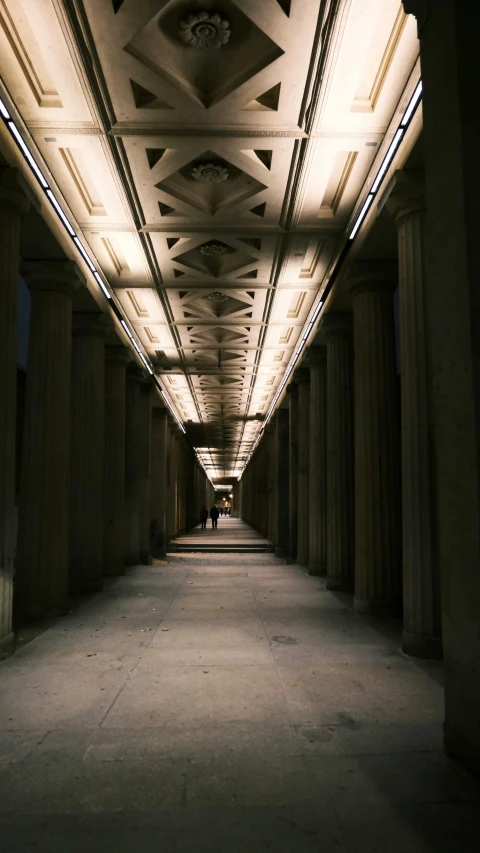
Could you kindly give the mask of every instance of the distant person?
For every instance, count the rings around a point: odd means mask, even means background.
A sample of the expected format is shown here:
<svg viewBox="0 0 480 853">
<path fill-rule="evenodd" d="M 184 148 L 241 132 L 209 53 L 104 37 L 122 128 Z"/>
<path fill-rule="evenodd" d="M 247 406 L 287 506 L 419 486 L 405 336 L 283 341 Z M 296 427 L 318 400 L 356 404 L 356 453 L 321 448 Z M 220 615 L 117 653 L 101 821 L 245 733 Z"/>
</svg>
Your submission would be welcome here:
<svg viewBox="0 0 480 853">
<path fill-rule="evenodd" d="M 211 508 L 210 513 L 210 517 L 212 521 L 212 529 L 217 529 L 218 518 L 219 516 L 219 512 L 216 506 L 214 504 Z"/>
<path fill-rule="evenodd" d="M 228 515 L 231 516 L 231 507 L 229 507 L 228 510 Z"/>
<path fill-rule="evenodd" d="M 206 529 L 206 525 L 208 517 L 208 511 L 206 507 L 206 505 L 203 505 L 200 512 L 201 528 L 201 530 Z"/>
</svg>

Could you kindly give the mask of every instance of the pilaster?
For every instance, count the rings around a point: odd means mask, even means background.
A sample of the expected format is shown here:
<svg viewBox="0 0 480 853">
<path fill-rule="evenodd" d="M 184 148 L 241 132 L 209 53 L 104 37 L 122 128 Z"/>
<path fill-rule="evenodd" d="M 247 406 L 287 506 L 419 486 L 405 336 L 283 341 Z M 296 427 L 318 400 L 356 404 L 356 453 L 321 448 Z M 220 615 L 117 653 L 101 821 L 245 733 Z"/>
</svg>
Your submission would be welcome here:
<svg viewBox="0 0 480 853">
<path fill-rule="evenodd" d="M 105 441 L 104 464 L 104 496 L 103 571 L 105 576 L 122 575 L 125 571 L 125 454 L 126 434 L 126 368 L 131 359 L 131 353 L 123 346 L 105 346 Z"/>
<path fill-rule="evenodd" d="M 30 334 L 27 371 L 22 472 L 21 476 L 16 580 L 16 595 L 19 613 L 34 618 L 62 613 L 68 609 L 69 517 L 71 394 L 72 312 L 73 295 L 83 280 L 77 267 L 71 261 L 56 261 L 47 264 L 24 264 L 23 276 L 31 292 Z"/>
<path fill-rule="evenodd" d="M 400 431 L 396 381 L 395 350 L 393 311 L 393 292 L 397 284 L 397 269 L 389 264 L 372 264 L 356 263 L 350 269 L 347 284 L 352 294 L 354 325 L 354 391 L 355 443 L 355 590 L 354 607 L 358 612 L 384 614 L 400 612 L 401 602 L 401 509 L 400 474 Z"/>
<path fill-rule="evenodd" d="M 13 650 L 12 615 L 13 585 L 13 570 L 15 547 L 15 481 L 16 435 L 17 355 L 17 309 L 20 235 L 22 218 L 28 211 L 30 203 L 21 185 L 18 172 L 13 168 L 0 169 L 0 361 L 2 373 L 0 384 L 0 621 L 0 659 Z"/>
<path fill-rule="evenodd" d="M 353 590 L 354 560 L 354 471 L 353 438 L 353 372 L 352 319 L 351 314 L 337 312 L 326 315 L 321 322 L 321 330 L 327 342 L 327 570 L 327 589 Z"/>
<path fill-rule="evenodd" d="M 327 350 L 326 346 L 313 346 L 308 349 L 303 362 L 308 366 L 310 373 L 309 438 L 309 490 L 308 503 L 309 525 L 309 573 L 313 575 L 324 575 L 327 571 L 327 460 L 326 444 L 327 434 L 326 409 L 326 390 Z"/>
</svg>

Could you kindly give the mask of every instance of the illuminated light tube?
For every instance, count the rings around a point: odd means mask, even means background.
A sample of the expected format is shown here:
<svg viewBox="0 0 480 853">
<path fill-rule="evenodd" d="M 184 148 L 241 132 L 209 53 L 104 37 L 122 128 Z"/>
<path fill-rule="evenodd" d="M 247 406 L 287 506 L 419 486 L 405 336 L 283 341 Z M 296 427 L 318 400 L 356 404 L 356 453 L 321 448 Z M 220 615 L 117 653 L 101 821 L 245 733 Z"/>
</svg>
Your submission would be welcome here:
<svg viewBox="0 0 480 853">
<path fill-rule="evenodd" d="M 12 119 L 4 102 L 0 97 L 0 113 L 16 143 L 44 190 L 46 195 L 72 240 L 84 259 L 107 300 L 112 301 L 112 296 L 89 255 L 76 233 L 38 165 L 15 123 Z M 124 320 L 120 317 L 120 321 L 135 349 L 150 374 L 153 375 L 153 370 L 144 355 Z M 185 431 L 180 421 L 176 418 L 183 431 Z M 115 308 L 117 316 L 121 313 Z"/>
<path fill-rule="evenodd" d="M 77 247 L 80 252 L 84 258 L 91 271 L 95 273 L 96 269 L 88 254 L 77 236 L 73 236 L 73 240 Z"/>
<path fill-rule="evenodd" d="M 405 131 L 403 127 L 400 127 L 396 132 L 390 145 L 370 191 L 375 194 L 392 160 L 401 141 Z"/>
<path fill-rule="evenodd" d="M 65 214 L 53 193 L 51 189 L 47 189 L 46 194 L 57 213 L 67 230 L 70 235 L 75 239 L 75 232 L 69 222 Z"/>
<path fill-rule="evenodd" d="M 95 278 L 95 279 L 100 286 L 104 294 L 108 300 L 111 300 L 111 296 L 101 277 L 97 271 L 96 270 L 93 274 Z"/>
<path fill-rule="evenodd" d="M 373 201 L 374 196 L 371 192 L 367 197 L 367 198 L 358 216 L 352 231 L 349 237 L 349 240 L 352 241 L 355 237 Z"/>
<path fill-rule="evenodd" d="M 46 191 L 48 188 L 48 184 L 43 174 L 38 166 L 24 140 L 13 121 L 7 121 L 7 125 L 18 144 L 29 164 L 36 175 L 42 186 Z"/>
<path fill-rule="evenodd" d="M 422 80 L 420 80 L 415 90 L 404 114 L 401 122 L 400 127 L 404 128 L 408 123 L 415 110 L 422 95 L 423 89 Z"/>
<path fill-rule="evenodd" d="M 150 374 L 151 375 L 153 375 L 153 371 L 146 359 L 144 355 L 140 352 L 139 351 L 139 355 L 145 366 Z"/>
<path fill-rule="evenodd" d="M 7 120 L 10 120 L 10 115 L 3 101 L 0 98 L 0 112 L 3 118 Z"/>
</svg>

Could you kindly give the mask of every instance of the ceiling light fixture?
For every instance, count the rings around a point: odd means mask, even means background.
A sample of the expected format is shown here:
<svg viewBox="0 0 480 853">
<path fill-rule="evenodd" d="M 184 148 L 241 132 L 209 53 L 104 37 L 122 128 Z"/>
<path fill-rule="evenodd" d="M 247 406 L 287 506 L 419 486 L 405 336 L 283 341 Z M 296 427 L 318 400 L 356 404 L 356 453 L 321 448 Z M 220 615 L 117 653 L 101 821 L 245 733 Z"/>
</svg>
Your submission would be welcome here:
<svg viewBox="0 0 480 853">
<path fill-rule="evenodd" d="M 4 122 L 15 142 L 31 169 L 69 236 L 82 256 L 98 285 L 101 289 L 109 303 L 112 310 L 122 326 L 140 359 L 150 375 L 154 376 L 154 371 L 148 359 L 142 351 L 133 334 L 126 322 L 120 309 L 112 299 L 112 295 L 99 270 L 71 224 L 65 212 L 54 193 L 15 123 L 12 119 L 9 111 L 4 101 L 0 97 L 0 114 Z M 156 383 L 181 429 L 185 432 L 184 427 L 161 387 L 155 378 Z"/>
<path fill-rule="evenodd" d="M 354 219 L 346 244 L 339 256 L 328 282 L 314 311 L 299 345 L 294 353 L 291 361 L 276 393 L 242 471 L 243 473 L 254 453 L 264 430 L 273 414 L 276 405 L 282 393 L 319 316 L 349 249 L 357 235 L 378 191 L 384 180 L 389 167 L 405 135 L 422 97 L 422 81 L 420 80 L 417 84 L 396 131 L 373 181 L 371 188 L 359 212 Z"/>
</svg>

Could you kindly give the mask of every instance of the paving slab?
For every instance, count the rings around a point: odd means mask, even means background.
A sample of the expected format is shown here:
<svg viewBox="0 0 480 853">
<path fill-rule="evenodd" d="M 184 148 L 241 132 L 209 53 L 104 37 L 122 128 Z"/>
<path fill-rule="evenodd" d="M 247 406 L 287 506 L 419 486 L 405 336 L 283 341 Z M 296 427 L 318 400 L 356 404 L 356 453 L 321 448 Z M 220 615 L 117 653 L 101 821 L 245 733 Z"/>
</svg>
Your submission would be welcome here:
<svg viewBox="0 0 480 853">
<path fill-rule="evenodd" d="M 228 544 L 262 540 L 238 520 L 223 519 L 219 553 L 173 554 L 151 566 L 132 566 L 124 576 L 106 580 L 103 592 L 74 602 L 70 614 L 26 633 L 17 654 L 0 665 L 0 831 L 2 853 L 92 853 L 166 850 L 170 853 L 268 853 L 405 853 L 448 853 L 477 850 L 480 833 L 479 786 L 466 772 L 444 756 L 442 739 L 443 709 L 442 664 L 409 660 L 400 650 L 401 626 L 398 620 L 365 619 L 355 614 L 351 595 L 327 591 L 325 578 L 311 577 L 305 567 L 287 564 L 270 553 L 229 553 Z M 199 542 L 200 530 L 189 538 Z"/>
</svg>

